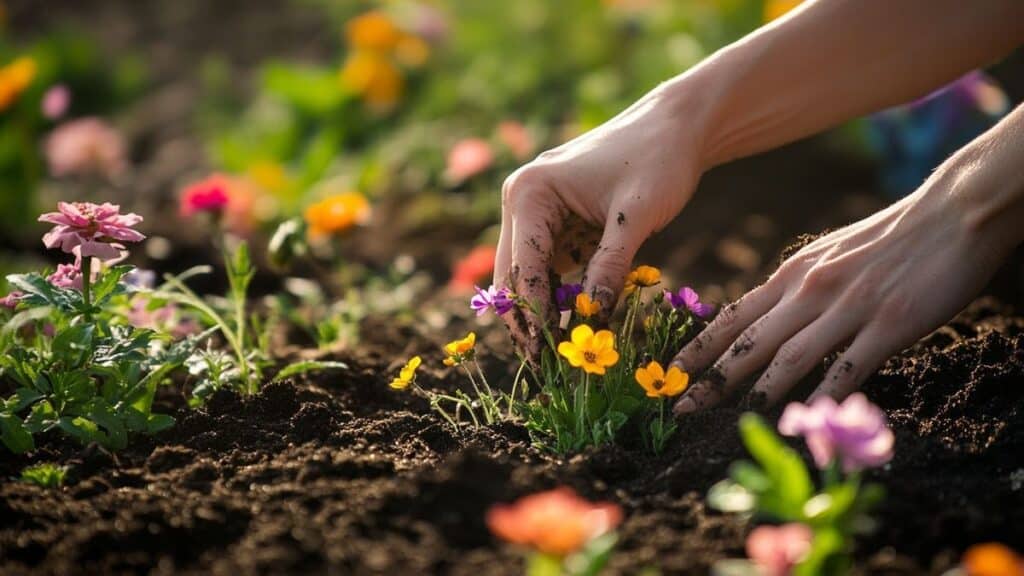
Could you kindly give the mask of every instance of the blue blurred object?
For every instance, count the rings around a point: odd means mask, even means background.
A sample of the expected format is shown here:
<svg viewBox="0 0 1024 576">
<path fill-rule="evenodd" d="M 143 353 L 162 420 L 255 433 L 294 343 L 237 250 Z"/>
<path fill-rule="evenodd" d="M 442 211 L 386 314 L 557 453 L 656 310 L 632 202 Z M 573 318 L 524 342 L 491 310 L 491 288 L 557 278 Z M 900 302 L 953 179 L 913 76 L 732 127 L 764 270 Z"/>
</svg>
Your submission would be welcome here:
<svg viewBox="0 0 1024 576">
<path fill-rule="evenodd" d="M 887 192 L 896 197 L 901 197 L 915 190 L 941 162 L 958 149 L 996 123 L 1009 109 L 1008 98 L 996 82 L 980 71 L 974 71 L 939 90 L 911 103 L 877 113 L 868 118 L 866 133 L 868 146 L 879 159 L 881 184 Z"/>
</svg>

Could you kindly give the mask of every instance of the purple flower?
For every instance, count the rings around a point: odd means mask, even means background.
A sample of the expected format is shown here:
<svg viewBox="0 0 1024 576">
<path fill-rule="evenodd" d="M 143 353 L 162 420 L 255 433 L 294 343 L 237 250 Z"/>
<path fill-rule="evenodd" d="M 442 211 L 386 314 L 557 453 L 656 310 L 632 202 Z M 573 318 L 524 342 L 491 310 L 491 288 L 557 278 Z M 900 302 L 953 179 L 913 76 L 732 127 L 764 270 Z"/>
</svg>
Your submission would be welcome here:
<svg viewBox="0 0 1024 576">
<path fill-rule="evenodd" d="M 17 305 L 20 299 L 23 295 L 23 293 L 19 291 L 13 291 L 6 296 L 0 299 L 0 307 L 11 309 L 13 310 Z"/>
<path fill-rule="evenodd" d="M 829 396 L 819 396 L 811 404 L 791 403 L 787 406 L 778 424 L 779 433 L 789 436 L 803 435 L 817 466 L 823 469 L 838 457 L 844 471 L 848 472 L 868 467 L 879 466 L 889 461 L 893 455 L 894 434 L 887 426 L 885 415 L 882 410 L 869 402 L 862 393 L 856 393 L 847 398 L 842 404 L 838 404 Z"/>
<path fill-rule="evenodd" d="M 478 317 L 484 314 L 489 310 L 493 310 L 499 316 L 503 315 L 514 307 L 514 301 L 508 288 L 496 288 L 493 284 L 486 289 L 482 289 L 478 286 L 474 286 L 477 294 L 471 298 L 470 305 L 475 312 Z"/>
<path fill-rule="evenodd" d="M 711 315 L 714 311 L 714 306 L 700 302 L 698 293 L 690 287 L 681 287 L 677 294 L 667 290 L 664 293 L 666 301 L 675 309 L 685 308 L 700 318 L 705 318 Z"/>
<path fill-rule="evenodd" d="M 556 301 L 559 311 L 570 311 L 574 309 L 576 298 L 583 290 L 582 284 L 564 284 L 557 288 L 555 293 L 556 297 Z"/>
<path fill-rule="evenodd" d="M 79 267 L 74 264 L 59 264 L 55 272 L 46 278 L 50 283 L 59 288 L 73 288 L 78 290 L 82 290 L 82 273 Z"/>
</svg>

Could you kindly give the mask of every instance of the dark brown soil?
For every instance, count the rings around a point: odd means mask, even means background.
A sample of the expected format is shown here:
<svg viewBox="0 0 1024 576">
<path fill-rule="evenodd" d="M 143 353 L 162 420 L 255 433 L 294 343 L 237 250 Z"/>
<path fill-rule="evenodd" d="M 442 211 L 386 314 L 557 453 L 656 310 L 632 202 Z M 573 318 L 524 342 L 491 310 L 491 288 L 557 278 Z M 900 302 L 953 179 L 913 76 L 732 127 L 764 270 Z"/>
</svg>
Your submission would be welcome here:
<svg viewBox="0 0 1024 576">
<path fill-rule="evenodd" d="M 51 491 L 9 480 L 0 487 L 0 574 L 117 574 L 158 573 L 207 574 L 521 574 L 517 554 L 493 540 L 482 521 L 490 504 L 563 483 L 587 496 L 618 501 L 626 510 L 619 551 L 612 560 L 611 573 L 630 574 L 645 566 L 659 566 L 665 574 L 702 574 L 713 559 L 741 555 L 746 521 L 708 511 L 702 499 L 708 487 L 725 475 L 728 463 L 744 455 L 735 431 L 738 409 L 720 409 L 684 420 L 674 447 L 657 459 L 638 449 L 609 447 L 562 460 L 532 449 L 526 431 L 515 423 L 455 433 L 418 401 L 388 391 L 384 380 L 392 362 L 371 352 L 345 358 L 354 367 L 346 373 L 309 382 L 271 385 L 254 398 L 219 392 L 202 411 L 178 410 L 178 426 L 115 456 L 53 440 L 30 458 L 3 457 L 0 472 L 9 477 L 31 460 L 55 460 L 70 465 L 68 486 Z M 1019 489 L 1024 461 L 1024 320 L 1010 315 L 992 300 L 982 299 L 954 321 L 891 361 L 865 388 L 886 409 L 897 432 L 897 458 L 875 476 L 890 490 L 878 534 L 860 543 L 861 572 L 894 574 L 934 573 L 950 564 L 965 546 L 984 539 L 1024 544 L 1024 498 Z M 427 371 L 426 385 L 444 385 Z"/>
</svg>

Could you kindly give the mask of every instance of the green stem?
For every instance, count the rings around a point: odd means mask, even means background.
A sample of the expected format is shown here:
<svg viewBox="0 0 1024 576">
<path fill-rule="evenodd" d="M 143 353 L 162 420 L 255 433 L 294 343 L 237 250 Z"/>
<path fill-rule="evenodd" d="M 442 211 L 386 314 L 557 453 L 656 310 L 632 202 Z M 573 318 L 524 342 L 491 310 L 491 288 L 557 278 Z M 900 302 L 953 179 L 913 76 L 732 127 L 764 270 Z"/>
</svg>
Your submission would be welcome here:
<svg viewBox="0 0 1024 576">
<path fill-rule="evenodd" d="M 81 260 L 82 294 L 85 310 L 85 318 L 87 321 L 91 319 L 91 296 L 90 291 L 92 258 L 84 255 Z"/>
</svg>

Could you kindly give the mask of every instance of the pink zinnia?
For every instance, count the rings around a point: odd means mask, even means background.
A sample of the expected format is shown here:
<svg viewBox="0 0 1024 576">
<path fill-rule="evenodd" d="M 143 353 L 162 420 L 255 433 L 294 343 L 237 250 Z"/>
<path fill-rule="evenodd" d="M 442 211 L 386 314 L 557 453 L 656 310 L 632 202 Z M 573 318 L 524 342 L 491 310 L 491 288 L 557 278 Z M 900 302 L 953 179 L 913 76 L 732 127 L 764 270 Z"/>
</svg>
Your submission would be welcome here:
<svg viewBox="0 0 1024 576">
<path fill-rule="evenodd" d="M 39 221 L 55 224 L 54 228 L 42 237 L 47 248 L 53 249 L 58 247 L 65 252 L 75 254 L 78 259 L 94 256 L 102 260 L 112 260 L 120 257 L 125 247 L 118 242 L 136 242 L 146 239 L 144 235 L 132 228 L 144 219 L 133 213 L 121 215 L 119 206 L 108 203 L 99 205 L 91 203 L 74 203 L 58 202 L 59 212 L 46 213 L 39 217 Z"/>
<path fill-rule="evenodd" d="M 513 154 L 519 160 L 524 160 L 534 151 L 534 144 L 531 135 L 525 126 L 521 123 L 513 121 L 504 121 L 499 124 L 497 128 L 497 134 L 499 139 Z"/>
<path fill-rule="evenodd" d="M 829 396 L 819 396 L 808 405 L 794 402 L 787 406 L 778 423 L 778 429 L 783 435 L 792 436 L 800 435 L 804 437 L 817 466 L 822 470 L 838 457 L 844 471 L 849 472 L 868 467 L 881 466 L 893 457 L 894 434 L 887 424 L 884 411 L 870 403 L 862 393 L 855 393 L 839 405 Z"/>
<path fill-rule="evenodd" d="M 57 120 L 65 114 L 70 104 L 71 98 L 70 90 L 64 84 L 59 84 L 53 86 L 46 91 L 41 102 L 41 109 L 45 117 L 50 120 Z"/>
<path fill-rule="evenodd" d="M 748 557 L 760 568 L 765 576 L 789 576 L 795 566 L 805 558 L 811 549 L 813 534 L 810 528 L 803 524 L 792 523 L 779 526 L 764 525 L 753 530 L 749 535 L 746 542 L 746 549 Z"/>
<path fill-rule="evenodd" d="M 185 188 L 179 200 L 179 213 L 184 217 L 189 217 L 198 213 L 207 212 L 217 214 L 224 212 L 230 204 L 230 182 L 223 176 L 216 174 L 210 177 Z"/>
<path fill-rule="evenodd" d="M 50 134 L 45 143 L 45 151 L 52 175 L 57 176 L 97 173 L 109 178 L 121 173 L 125 166 L 125 155 L 123 139 L 117 131 L 102 120 L 94 117 L 88 117 L 67 122 L 59 126 Z"/>
<path fill-rule="evenodd" d="M 23 293 L 19 291 L 13 291 L 6 296 L 0 299 L 0 307 L 11 309 L 15 309 L 20 299 L 23 295 Z"/>
<path fill-rule="evenodd" d="M 491 147 L 486 141 L 478 138 L 470 138 L 459 141 L 448 153 L 446 175 L 452 181 L 458 183 L 463 181 L 484 171 L 492 165 L 494 157 Z"/>
<path fill-rule="evenodd" d="M 78 290 L 82 290 L 82 274 L 80 269 L 77 265 L 71 264 L 60 264 L 54 273 L 50 275 L 47 279 L 53 285 L 60 288 L 73 288 Z"/>
</svg>

